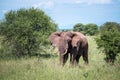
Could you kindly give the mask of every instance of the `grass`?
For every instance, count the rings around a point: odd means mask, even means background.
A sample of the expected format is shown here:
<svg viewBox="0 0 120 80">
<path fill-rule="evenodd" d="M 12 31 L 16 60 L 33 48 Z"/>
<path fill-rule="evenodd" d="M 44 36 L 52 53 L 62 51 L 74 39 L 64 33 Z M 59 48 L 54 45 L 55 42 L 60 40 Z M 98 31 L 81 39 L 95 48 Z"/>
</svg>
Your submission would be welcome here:
<svg viewBox="0 0 120 80">
<path fill-rule="evenodd" d="M 65 66 L 63 67 L 59 65 L 59 56 L 57 56 L 55 54 L 53 54 L 52 50 L 48 50 L 49 53 L 48 54 L 44 54 L 44 56 L 40 57 L 24 58 L 18 59 L 4 60 L 0 60 L 0 80 L 119 80 L 120 78 L 120 64 L 118 63 L 117 63 L 113 65 L 106 64 L 103 59 L 104 59 L 104 56 L 101 51 L 100 51 L 96 48 L 97 46 L 93 38 L 94 37 L 88 37 L 89 45 L 89 65 L 85 65 L 81 57 L 79 65 L 81 66 L 77 67 L 71 67 L 69 64 L 69 59 L 67 62 Z M 54 55 L 56 56 L 51 56 L 50 55 Z"/>
</svg>

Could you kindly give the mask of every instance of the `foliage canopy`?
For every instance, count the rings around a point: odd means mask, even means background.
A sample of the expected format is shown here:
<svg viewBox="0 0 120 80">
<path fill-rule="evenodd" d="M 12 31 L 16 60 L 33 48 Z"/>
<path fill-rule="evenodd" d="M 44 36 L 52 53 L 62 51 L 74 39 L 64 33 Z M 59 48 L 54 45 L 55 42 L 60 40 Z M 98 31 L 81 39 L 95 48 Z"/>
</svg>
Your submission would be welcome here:
<svg viewBox="0 0 120 80">
<path fill-rule="evenodd" d="M 73 31 L 77 31 L 80 32 L 85 33 L 84 29 L 85 27 L 82 23 L 78 23 L 73 26 Z"/>
<path fill-rule="evenodd" d="M 85 27 L 85 34 L 90 35 L 94 35 L 98 33 L 98 26 L 96 24 L 90 23 L 88 24 L 86 24 Z"/>
<path fill-rule="evenodd" d="M 6 14 L 5 13 L 5 18 L 0 24 L 0 35 L 4 37 L 3 43 L 6 44 L 7 42 L 7 45 L 11 47 L 12 51 L 11 49 L 12 53 L 13 53 L 19 56 L 24 55 L 31 55 L 38 53 L 39 48 L 40 50 L 40 46 L 41 44 L 45 44 L 49 41 L 47 41 L 48 35 L 54 31 L 58 30 L 57 29 L 57 25 L 53 22 L 49 16 L 48 16 L 42 11 L 38 9 L 31 8 L 29 9 L 20 9 L 16 11 L 12 11 L 12 10 Z"/>
<path fill-rule="evenodd" d="M 87 35 L 96 35 L 94 34 L 98 33 L 98 26 L 95 24 L 91 23 L 84 25 L 82 23 L 78 23 L 73 26 L 73 31 L 77 31 Z"/>
<path fill-rule="evenodd" d="M 95 39 L 97 40 L 96 41 L 98 45 L 98 48 L 103 48 L 103 50 L 106 56 L 105 59 L 106 62 L 114 63 L 115 59 L 116 61 L 116 55 L 117 57 L 120 52 L 120 29 L 119 31 L 120 27 L 120 24 L 113 22 L 107 22 L 101 26 L 100 33 L 100 37 Z"/>
</svg>

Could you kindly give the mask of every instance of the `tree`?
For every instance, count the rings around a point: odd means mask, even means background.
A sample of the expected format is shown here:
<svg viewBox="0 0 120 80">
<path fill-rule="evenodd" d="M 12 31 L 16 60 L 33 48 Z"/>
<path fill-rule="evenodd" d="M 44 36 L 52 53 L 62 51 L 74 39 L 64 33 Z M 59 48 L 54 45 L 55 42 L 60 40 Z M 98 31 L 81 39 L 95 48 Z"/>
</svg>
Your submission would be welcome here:
<svg viewBox="0 0 120 80">
<path fill-rule="evenodd" d="M 83 33 L 84 35 L 85 31 L 84 30 L 85 26 L 81 23 L 78 23 L 73 26 L 73 31 L 77 31 Z"/>
<path fill-rule="evenodd" d="M 96 35 L 94 34 L 98 33 L 98 26 L 96 24 L 90 23 L 86 25 L 83 25 L 82 23 L 78 23 L 73 26 L 73 31 L 77 31 L 83 33 L 83 34 L 92 35 Z"/>
<path fill-rule="evenodd" d="M 0 24 L 0 35 L 5 37 L 4 38 L 3 43 L 5 43 L 10 44 L 8 45 L 12 47 L 12 53 L 13 53 L 19 56 L 26 55 L 30 55 L 30 56 L 39 52 L 37 51 L 40 49 L 40 45 L 43 44 L 47 43 L 47 39 L 49 34 L 52 33 L 52 32 L 57 30 L 57 25 L 53 22 L 49 16 L 48 16 L 42 11 L 38 9 L 31 8 L 29 9 L 21 9 L 16 11 L 12 11 L 12 10 L 6 14 L 5 13 L 5 18 Z"/>
<path fill-rule="evenodd" d="M 120 32 L 119 28 L 120 30 L 120 25 L 118 23 L 112 22 L 107 22 L 101 26 L 100 31 L 100 37 L 98 38 L 96 38 L 96 43 L 98 44 L 98 48 L 102 48 L 102 49 L 106 56 L 105 57 L 105 61 L 107 62 L 114 63 L 115 59 L 116 61 L 116 55 L 117 57 L 120 52 Z"/>
<path fill-rule="evenodd" d="M 88 24 L 86 24 L 85 27 L 85 34 L 90 35 L 96 35 L 94 34 L 98 33 L 98 26 L 96 24 L 90 23 Z"/>
<path fill-rule="evenodd" d="M 103 32 L 104 32 L 104 29 L 108 30 L 112 28 L 117 28 L 119 32 L 120 30 L 120 24 L 119 24 L 115 22 L 108 22 L 104 23 L 100 28 L 100 31 Z"/>
</svg>

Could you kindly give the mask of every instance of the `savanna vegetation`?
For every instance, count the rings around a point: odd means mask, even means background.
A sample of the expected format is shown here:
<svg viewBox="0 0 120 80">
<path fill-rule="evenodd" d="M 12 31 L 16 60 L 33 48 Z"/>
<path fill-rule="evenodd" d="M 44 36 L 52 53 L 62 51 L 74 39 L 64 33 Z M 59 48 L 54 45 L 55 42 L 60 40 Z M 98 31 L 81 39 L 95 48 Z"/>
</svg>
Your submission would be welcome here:
<svg viewBox="0 0 120 80">
<path fill-rule="evenodd" d="M 73 27 L 73 31 L 77 31 L 81 32 L 86 35 L 88 40 L 89 46 L 89 64 L 85 66 L 84 62 L 81 57 L 79 64 L 79 66 L 74 67 L 70 66 L 70 62 L 69 59 L 64 67 L 63 67 L 59 65 L 59 58 L 57 49 L 49 45 L 48 36 L 53 32 L 57 31 L 57 24 L 48 16 L 42 11 L 38 9 L 31 8 L 29 9 L 20 9 L 15 11 L 11 11 L 5 14 L 5 18 L 0 22 L 0 80 L 119 80 L 120 78 L 120 28 L 120 24 L 115 22 L 107 22 L 100 26 L 97 25 L 93 23 L 87 24 L 85 25 L 81 23 L 76 23 Z"/>
<path fill-rule="evenodd" d="M 73 31 L 78 31 L 86 35 L 88 35 L 92 36 L 97 34 L 98 32 L 98 26 L 96 24 L 90 23 L 85 25 L 81 23 L 78 23 L 73 26 Z"/>
<path fill-rule="evenodd" d="M 38 50 L 42 50 L 41 47 L 43 45 L 49 44 L 48 43 L 48 39 L 47 39 L 49 35 L 50 34 L 55 31 L 57 30 L 57 24 L 54 23 L 49 16 L 48 16 L 42 11 L 38 9 L 31 8 L 29 9 L 22 9 L 15 11 L 11 11 L 5 14 L 5 19 L 1 22 L 0 27 L 0 34 L 3 40 L 1 40 L 2 42 L 2 46 L 3 44 L 4 49 L 6 49 L 6 46 L 8 46 L 9 50 L 8 54 L 9 53 L 20 57 L 26 55 L 30 56 L 32 55 L 39 54 L 40 51 Z M 5 51 L 7 50 L 2 50 L 0 51 Z M 4 53 L 2 52 L 0 52 L 2 53 Z M 7 52 L 4 52 L 5 53 Z"/>
</svg>

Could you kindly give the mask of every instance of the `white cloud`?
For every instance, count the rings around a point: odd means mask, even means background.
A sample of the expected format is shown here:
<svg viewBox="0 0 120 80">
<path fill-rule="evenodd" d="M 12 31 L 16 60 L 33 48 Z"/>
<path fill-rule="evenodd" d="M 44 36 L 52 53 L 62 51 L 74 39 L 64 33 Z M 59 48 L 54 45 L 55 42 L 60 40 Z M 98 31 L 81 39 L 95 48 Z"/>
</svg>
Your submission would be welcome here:
<svg viewBox="0 0 120 80">
<path fill-rule="evenodd" d="M 45 7 L 48 8 L 50 8 L 54 6 L 54 2 L 53 1 L 49 1 L 45 3 Z"/>
<path fill-rule="evenodd" d="M 53 9 L 51 8 L 55 7 L 56 4 L 64 4 L 62 3 L 69 4 L 108 4 L 112 3 L 112 0 L 43 0 L 45 1 L 41 0 L 36 0 L 36 1 L 33 5 L 34 8 L 39 8 L 39 7 L 47 9 Z M 120 1 L 120 0 L 119 0 L 119 1 Z"/>
<path fill-rule="evenodd" d="M 112 0 L 72 0 L 76 3 L 80 3 L 91 4 L 108 4 L 112 2 Z"/>
<path fill-rule="evenodd" d="M 112 2 L 112 0 L 50 0 L 58 3 L 74 3 L 81 4 L 79 3 L 92 4 L 108 4 Z"/>
<path fill-rule="evenodd" d="M 40 2 L 39 2 L 33 5 L 34 8 L 42 7 L 48 9 L 50 9 L 54 7 L 54 2 L 51 0 L 52 1 Z"/>
</svg>

